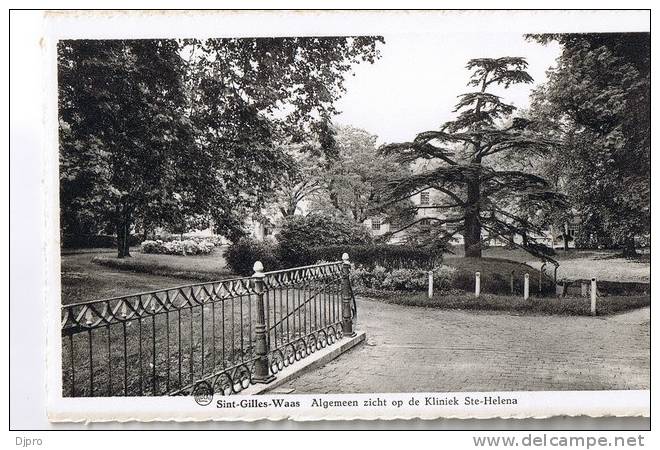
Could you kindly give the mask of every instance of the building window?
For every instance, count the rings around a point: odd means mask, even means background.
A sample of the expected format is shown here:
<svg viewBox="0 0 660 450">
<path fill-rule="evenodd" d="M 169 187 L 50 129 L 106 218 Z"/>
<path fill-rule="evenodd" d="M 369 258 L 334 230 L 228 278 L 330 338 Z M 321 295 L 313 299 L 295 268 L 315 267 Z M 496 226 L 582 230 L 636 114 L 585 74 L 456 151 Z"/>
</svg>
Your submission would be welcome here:
<svg viewBox="0 0 660 450">
<path fill-rule="evenodd" d="M 569 224 L 567 228 L 568 228 L 568 235 L 574 238 L 577 230 L 577 224 Z"/>
<path fill-rule="evenodd" d="M 428 192 L 422 192 L 420 196 L 420 204 L 423 205 L 429 205 L 430 203 L 430 193 Z"/>
<path fill-rule="evenodd" d="M 380 230 L 381 226 L 381 219 L 377 217 L 375 217 L 371 219 L 371 226 L 372 230 Z"/>
<path fill-rule="evenodd" d="M 429 219 L 423 219 L 419 222 L 421 230 L 421 231 L 425 233 L 430 233 L 431 231 L 431 220 Z"/>
</svg>

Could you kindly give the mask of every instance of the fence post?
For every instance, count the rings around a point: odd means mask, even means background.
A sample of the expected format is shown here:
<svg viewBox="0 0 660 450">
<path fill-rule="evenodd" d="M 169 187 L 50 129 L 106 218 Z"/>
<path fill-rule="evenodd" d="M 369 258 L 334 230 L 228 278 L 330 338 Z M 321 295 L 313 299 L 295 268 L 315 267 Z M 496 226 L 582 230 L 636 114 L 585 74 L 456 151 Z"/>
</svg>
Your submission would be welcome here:
<svg viewBox="0 0 660 450">
<path fill-rule="evenodd" d="M 264 280 L 263 265 L 260 261 L 256 261 L 253 267 L 254 273 L 252 277 L 254 282 L 254 288 L 256 296 L 256 305 L 257 309 L 256 313 L 255 336 L 255 349 L 256 357 L 253 381 L 256 383 L 268 384 L 276 378 L 269 372 L 268 353 L 269 347 L 265 316 L 264 297 L 265 285 Z"/>
<path fill-rule="evenodd" d="M 476 272 L 475 275 L 475 298 L 478 298 L 480 295 L 480 272 Z"/>
<path fill-rule="evenodd" d="M 429 270 L 428 275 L 429 284 L 428 287 L 428 297 L 431 298 L 433 297 L 433 287 L 434 289 L 433 282 L 433 270 Z"/>
<path fill-rule="evenodd" d="M 591 281 L 591 315 L 595 316 L 596 315 L 597 307 L 596 303 L 597 301 L 597 287 L 596 278 L 592 278 Z"/>
<path fill-rule="evenodd" d="M 353 329 L 353 324 L 351 310 L 351 300 L 350 277 L 350 263 L 348 253 L 343 253 L 342 258 L 342 281 L 341 285 L 342 293 L 342 332 L 344 337 L 352 337 L 356 335 Z"/>
<path fill-rule="evenodd" d="M 524 280 L 524 300 L 527 300 L 529 297 L 529 273 L 525 273 Z"/>
</svg>

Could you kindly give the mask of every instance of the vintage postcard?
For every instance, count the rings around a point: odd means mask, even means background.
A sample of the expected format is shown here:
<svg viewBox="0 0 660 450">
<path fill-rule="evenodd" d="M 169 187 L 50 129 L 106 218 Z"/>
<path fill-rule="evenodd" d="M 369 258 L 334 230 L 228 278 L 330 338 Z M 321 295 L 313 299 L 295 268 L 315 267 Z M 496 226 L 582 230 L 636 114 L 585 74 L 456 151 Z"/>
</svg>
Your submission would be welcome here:
<svg viewBox="0 0 660 450">
<path fill-rule="evenodd" d="M 43 298 L 48 310 L 48 418 L 54 421 L 461 418 L 650 415 L 650 13 L 646 11 L 179 11 L 47 12 L 43 40 L 44 69 L 48 75 L 45 159 L 48 220 L 48 286 Z"/>
</svg>

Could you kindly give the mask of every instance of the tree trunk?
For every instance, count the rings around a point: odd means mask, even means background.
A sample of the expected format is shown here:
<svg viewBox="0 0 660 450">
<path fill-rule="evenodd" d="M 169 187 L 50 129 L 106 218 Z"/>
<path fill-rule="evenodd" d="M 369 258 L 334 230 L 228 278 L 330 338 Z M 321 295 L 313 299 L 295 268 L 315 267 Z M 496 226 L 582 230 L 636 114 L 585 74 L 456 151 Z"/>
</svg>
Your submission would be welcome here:
<svg viewBox="0 0 660 450">
<path fill-rule="evenodd" d="M 467 201 L 465 209 L 464 257 L 472 257 L 481 258 L 482 254 L 481 241 L 480 203 L 480 181 L 478 175 L 467 183 Z"/>
<path fill-rule="evenodd" d="M 569 236 L 568 231 L 568 223 L 564 223 L 564 227 L 563 242 L 564 251 L 568 251 L 569 250 L 568 241 Z"/>
<path fill-rule="evenodd" d="M 118 203 L 115 208 L 115 212 L 116 224 L 115 226 L 116 230 L 117 258 L 123 258 L 123 239 L 124 229 L 123 222 L 122 218 L 123 218 L 121 207 Z"/>
<path fill-rule="evenodd" d="M 124 229 L 123 225 L 119 220 L 116 229 L 117 256 L 118 258 L 122 258 L 124 257 L 123 250 L 123 239 Z"/>
<path fill-rule="evenodd" d="M 116 230 L 116 238 L 117 242 L 118 258 L 130 257 L 130 246 L 129 248 L 130 235 L 131 215 L 124 204 L 124 207 L 117 207 L 118 215 Z"/>
<path fill-rule="evenodd" d="M 623 253 L 624 257 L 632 257 L 637 255 L 637 253 L 635 247 L 634 237 L 631 237 L 627 238 L 624 244 Z"/>
</svg>

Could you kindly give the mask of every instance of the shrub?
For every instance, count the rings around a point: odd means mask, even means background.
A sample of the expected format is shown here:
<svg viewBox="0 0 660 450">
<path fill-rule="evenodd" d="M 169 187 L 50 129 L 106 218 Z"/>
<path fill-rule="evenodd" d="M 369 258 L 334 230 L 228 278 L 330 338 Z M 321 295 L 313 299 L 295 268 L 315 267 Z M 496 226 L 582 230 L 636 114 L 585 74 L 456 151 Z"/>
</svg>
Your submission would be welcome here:
<svg viewBox="0 0 660 450">
<path fill-rule="evenodd" d="M 419 268 L 415 269 L 404 268 L 389 270 L 381 266 L 377 265 L 372 268 L 362 266 L 358 266 L 351 271 L 351 281 L 354 289 L 359 290 L 364 289 L 390 291 L 406 291 L 413 292 L 424 291 L 428 289 L 428 271 Z M 447 266 L 440 266 L 434 270 L 434 290 L 438 291 L 447 291 L 451 289 L 454 275 L 456 270 Z"/>
<path fill-rule="evenodd" d="M 369 245 L 334 245 L 310 248 L 310 254 L 313 261 L 323 260 L 338 261 L 343 253 L 348 253 L 352 263 L 372 268 L 376 266 L 380 266 L 390 269 L 424 269 L 428 270 L 440 264 L 442 260 L 442 254 L 431 250 L 409 245 L 373 244 Z"/>
<path fill-rule="evenodd" d="M 351 245 L 372 243 L 372 238 L 369 232 L 365 227 L 346 218 L 319 214 L 311 214 L 307 216 L 293 216 L 286 219 L 283 224 L 282 228 L 277 235 L 279 246 L 278 255 L 284 267 L 292 267 L 313 264 L 316 260 L 323 259 L 313 253 L 312 248 L 336 245 Z M 329 260 L 337 260 L 335 255 Z"/>
<path fill-rule="evenodd" d="M 456 276 L 457 270 L 453 267 L 446 265 L 441 265 L 434 269 L 434 289 L 438 291 L 448 291 L 454 288 L 454 281 Z"/>
<path fill-rule="evenodd" d="M 422 270 L 406 269 L 395 269 L 388 273 L 380 288 L 386 290 L 409 291 L 422 291 L 428 288 L 428 272 Z"/>
<path fill-rule="evenodd" d="M 266 241 L 260 241 L 247 237 L 245 237 L 228 247 L 224 254 L 228 266 L 233 272 L 243 276 L 248 276 L 253 274 L 253 266 L 256 261 L 261 261 L 264 266 L 265 270 L 275 270 L 279 269 L 281 265 L 278 261 L 276 247 L 273 243 Z"/>
<path fill-rule="evenodd" d="M 223 237 L 218 235 L 213 235 L 199 236 L 187 234 L 179 235 L 181 234 L 160 234 L 155 236 L 154 240 L 159 240 L 165 242 L 180 241 L 184 241 L 191 240 L 197 242 L 212 242 L 215 246 L 219 246 L 223 244 Z"/>
<path fill-rule="evenodd" d="M 369 268 L 358 266 L 350 271 L 351 283 L 354 288 L 358 288 L 381 289 L 384 281 L 387 275 L 386 269 L 380 265 L 373 268 Z"/>
<path fill-rule="evenodd" d="M 160 240 L 146 240 L 141 245 L 141 249 L 142 253 L 181 255 L 187 255 L 208 254 L 212 252 L 215 246 L 213 242 L 206 240 L 175 240 L 167 242 Z"/>
</svg>

